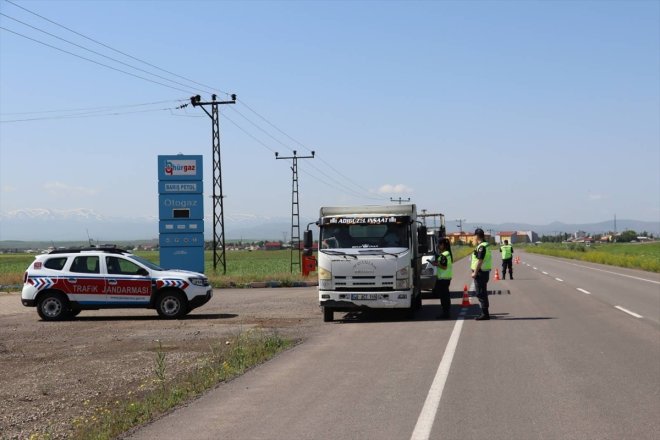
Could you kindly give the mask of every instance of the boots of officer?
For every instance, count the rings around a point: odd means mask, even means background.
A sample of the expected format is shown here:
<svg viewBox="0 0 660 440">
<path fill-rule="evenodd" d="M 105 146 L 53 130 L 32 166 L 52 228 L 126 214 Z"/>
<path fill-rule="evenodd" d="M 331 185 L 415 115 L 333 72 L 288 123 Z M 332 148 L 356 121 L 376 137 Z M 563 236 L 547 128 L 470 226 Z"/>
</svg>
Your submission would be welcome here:
<svg viewBox="0 0 660 440">
<path fill-rule="evenodd" d="M 482 308 L 482 314 L 478 317 L 474 319 L 479 321 L 483 320 L 490 320 L 490 317 L 489 313 L 488 308 Z"/>
</svg>

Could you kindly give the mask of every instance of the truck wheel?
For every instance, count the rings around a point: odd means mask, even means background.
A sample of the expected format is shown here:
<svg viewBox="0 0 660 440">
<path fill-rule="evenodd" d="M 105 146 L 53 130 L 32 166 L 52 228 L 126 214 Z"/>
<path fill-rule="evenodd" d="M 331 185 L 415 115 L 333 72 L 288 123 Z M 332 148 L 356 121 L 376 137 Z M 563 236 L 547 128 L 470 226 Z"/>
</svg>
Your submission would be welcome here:
<svg viewBox="0 0 660 440">
<path fill-rule="evenodd" d="M 326 322 L 333 322 L 334 318 L 334 313 L 332 309 L 327 307 L 323 307 L 323 321 Z"/>
<path fill-rule="evenodd" d="M 156 308 L 159 315 L 166 319 L 180 319 L 188 313 L 188 306 L 186 298 L 180 292 L 174 291 L 167 291 L 160 294 L 156 303 Z"/>
<path fill-rule="evenodd" d="M 65 319 L 70 315 L 66 298 L 61 294 L 54 292 L 46 294 L 39 299 L 37 306 L 37 311 L 40 317 L 45 321 L 57 321 Z"/>
</svg>

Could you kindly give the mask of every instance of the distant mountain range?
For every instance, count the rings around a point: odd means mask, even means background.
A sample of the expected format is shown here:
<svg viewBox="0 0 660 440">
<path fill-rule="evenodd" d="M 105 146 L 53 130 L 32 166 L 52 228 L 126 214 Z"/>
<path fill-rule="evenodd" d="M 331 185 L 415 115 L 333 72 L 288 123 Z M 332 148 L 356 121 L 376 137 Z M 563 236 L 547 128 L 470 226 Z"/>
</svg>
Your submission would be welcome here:
<svg viewBox="0 0 660 440">
<path fill-rule="evenodd" d="M 120 240 L 148 240 L 158 237 L 158 219 L 154 217 L 124 218 L 103 216 L 89 209 L 65 210 L 37 209 L 23 209 L 0 214 L 0 241 L 14 240 L 33 241 L 86 241 L 88 237 L 97 242 L 110 242 Z M 251 215 L 225 215 L 225 239 L 262 240 L 289 240 L 291 231 L 290 218 L 276 217 L 262 217 Z M 531 230 L 540 235 L 554 235 L 560 233 L 574 233 L 578 231 L 584 231 L 588 233 L 605 233 L 614 229 L 613 220 L 589 224 L 571 224 L 555 222 L 545 225 L 535 225 L 520 223 L 484 224 L 463 224 L 463 231 L 470 231 L 478 227 L 495 232 Z M 617 231 L 621 231 L 630 229 L 640 232 L 646 231 L 656 236 L 660 235 L 660 222 L 654 222 L 617 219 Z M 300 217 L 301 234 L 308 224 L 316 219 Z M 208 220 L 205 225 L 205 237 L 210 238 L 212 234 L 212 224 Z M 459 230 L 454 222 L 447 222 L 447 228 L 450 233 Z"/>
</svg>

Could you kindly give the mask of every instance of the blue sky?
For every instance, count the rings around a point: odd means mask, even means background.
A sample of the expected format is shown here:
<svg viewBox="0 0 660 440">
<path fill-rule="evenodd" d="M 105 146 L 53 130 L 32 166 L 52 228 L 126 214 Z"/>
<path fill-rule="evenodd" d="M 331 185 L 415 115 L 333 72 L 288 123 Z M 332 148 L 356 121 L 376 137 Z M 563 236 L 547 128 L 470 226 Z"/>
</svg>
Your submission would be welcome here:
<svg viewBox="0 0 660 440">
<path fill-rule="evenodd" d="M 517 1 L 357 2 L 81 1 L 15 1 L 22 7 L 141 60 L 186 78 L 175 77 L 82 38 L 7 2 L 0 0 L 0 27 L 159 82 L 165 81 L 99 56 L 20 24 L 16 19 L 129 64 L 184 84 L 167 83 L 178 90 L 119 73 L 0 29 L 0 216 L 21 209 L 88 209 L 107 217 L 158 217 L 156 157 L 160 154 L 204 154 L 206 194 L 211 192 L 211 120 L 199 109 L 171 110 L 198 92 L 207 99 L 211 90 L 237 94 L 239 103 L 222 108 L 221 125 L 225 216 L 288 217 L 291 212 L 291 161 L 275 160 L 274 151 L 284 154 L 317 152 L 317 159 L 299 161 L 301 216 L 315 218 L 321 205 L 390 204 L 390 198 L 409 198 L 421 208 L 473 223 L 587 223 L 619 218 L 660 221 L 660 1 Z M 101 116 L 60 110 L 108 107 Z"/>
</svg>

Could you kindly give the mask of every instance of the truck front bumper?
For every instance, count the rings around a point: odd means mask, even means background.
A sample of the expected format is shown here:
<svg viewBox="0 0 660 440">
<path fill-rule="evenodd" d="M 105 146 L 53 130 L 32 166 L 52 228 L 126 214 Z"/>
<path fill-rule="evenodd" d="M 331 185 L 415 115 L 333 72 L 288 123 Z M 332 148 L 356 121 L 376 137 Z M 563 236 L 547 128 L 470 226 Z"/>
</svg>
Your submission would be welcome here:
<svg viewBox="0 0 660 440">
<path fill-rule="evenodd" d="M 408 291 L 367 292 L 349 292 L 319 291 L 319 296 L 320 306 L 332 309 L 338 311 L 347 311 L 361 309 L 394 309 L 409 308 L 411 305 L 412 292 Z"/>
</svg>

